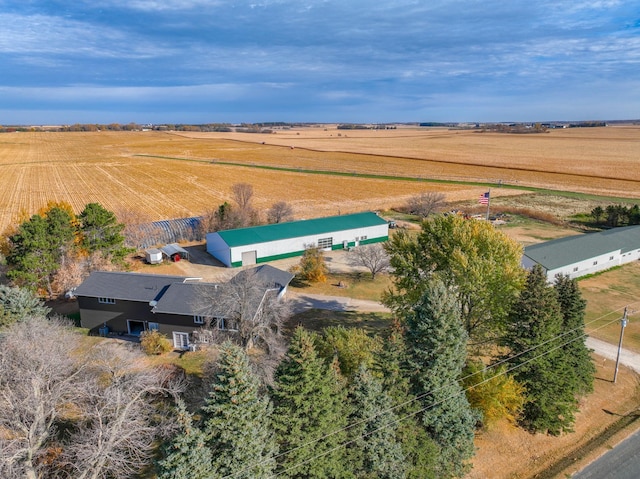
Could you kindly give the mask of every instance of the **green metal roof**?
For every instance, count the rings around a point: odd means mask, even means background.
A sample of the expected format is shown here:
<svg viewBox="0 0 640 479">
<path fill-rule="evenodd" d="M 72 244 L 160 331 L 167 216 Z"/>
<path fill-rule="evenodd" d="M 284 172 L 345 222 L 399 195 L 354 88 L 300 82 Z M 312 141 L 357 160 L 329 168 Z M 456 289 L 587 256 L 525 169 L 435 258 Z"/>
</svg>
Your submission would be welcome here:
<svg viewBox="0 0 640 479">
<path fill-rule="evenodd" d="M 315 235 L 372 226 L 387 224 L 386 220 L 371 212 L 304 220 L 223 231 L 217 232 L 229 247 L 234 247 L 280 240 L 304 236 Z"/>
<path fill-rule="evenodd" d="M 629 226 L 627 227 L 616 228 L 596 233 L 589 233 L 581 235 L 571 236 L 538 244 L 527 246 L 524 251 L 525 255 L 547 269 L 552 270 L 600 255 L 619 250 L 623 253 L 640 248 L 640 226 Z"/>
</svg>

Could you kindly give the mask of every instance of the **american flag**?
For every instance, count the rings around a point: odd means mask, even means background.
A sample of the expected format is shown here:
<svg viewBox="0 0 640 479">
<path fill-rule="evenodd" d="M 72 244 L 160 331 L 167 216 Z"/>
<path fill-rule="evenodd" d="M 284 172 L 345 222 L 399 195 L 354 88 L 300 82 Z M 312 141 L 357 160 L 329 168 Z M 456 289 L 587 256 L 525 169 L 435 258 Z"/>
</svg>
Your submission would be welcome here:
<svg viewBox="0 0 640 479">
<path fill-rule="evenodd" d="M 481 194 L 478 201 L 480 204 L 487 205 L 489 204 L 490 194 L 490 192 L 486 192 L 486 193 Z"/>
</svg>

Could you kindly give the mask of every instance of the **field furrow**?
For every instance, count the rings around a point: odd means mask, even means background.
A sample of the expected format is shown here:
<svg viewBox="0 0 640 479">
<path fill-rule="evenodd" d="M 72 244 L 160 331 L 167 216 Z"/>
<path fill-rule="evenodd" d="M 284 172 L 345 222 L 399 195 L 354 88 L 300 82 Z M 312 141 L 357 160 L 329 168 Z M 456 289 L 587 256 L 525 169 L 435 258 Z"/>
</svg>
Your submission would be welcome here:
<svg viewBox="0 0 640 479">
<path fill-rule="evenodd" d="M 114 211 L 132 211 L 152 220 L 198 215 L 216 208 L 225 201 L 232 202 L 231 186 L 242 181 L 254 186 L 254 207 L 263 212 L 277 201 L 286 201 L 292 205 L 298 218 L 399 206 L 412 194 L 424 191 L 443 191 L 449 200 L 467 200 L 473 205 L 479 193 L 496 184 L 520 187 L 536 187 L 628 198 L 640 198 L 640 127 L 559 130 L 539 135 L 517 135 L 409 128 L 385 131 L 342 131 L 327 127 L 281 130 L 269 135 L 229 133 L 97 132 L 75 133 L 31 132 L 0 135 L 0 231 L 14 220 L 20 211 L 32 215 L 49 201 L 67 201 L 77 213 L 89 202 L 97 202 Z M 391 176 L 479 183 L 488 186 L 393 180 Z M 517 190 L 493 188 L 492 195 L 520 194 Z M 377 178 L 361 177 L 375 174 Z"/>
</svg>

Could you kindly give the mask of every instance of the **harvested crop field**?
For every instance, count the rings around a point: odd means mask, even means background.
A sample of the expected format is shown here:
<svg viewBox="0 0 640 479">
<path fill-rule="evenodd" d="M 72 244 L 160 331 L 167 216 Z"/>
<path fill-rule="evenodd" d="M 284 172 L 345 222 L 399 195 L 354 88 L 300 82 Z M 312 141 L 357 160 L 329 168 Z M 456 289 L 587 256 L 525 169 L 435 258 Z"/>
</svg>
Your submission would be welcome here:
<svg viewBox="0 0 640 479">
<path fill-rule="evenodd" d="M 15 222 L 20 216 L 32 214 L 50 201 L 67 201 L 79 212 L 87 202 L 97 201 L 115 212 L 133 211 L 150 220 L 199 215 L 226 201 L 232 201 L 231 185 L 245 181 L 253 185 L 255 206 L 261 211 L 282 199 L 291 204 L 297 218 L 389 208 L 403 204 L 409 196 L 424 191 L 443 191 L 449 201 L 468 200 L 471 205 L 487 185 L 533 186 L 625 197 L 638 197 L 640 193 L 640 170 L 636 163 L 640 157 L 640 128 L 602 128 L 566 130 L 539 135 L 516 135 L 402 128 L 383 131 L 342 131 L 329 127 L 278 131 L 274 134 L 141 132 L 21 132 L 0 135 L 0 231 Z M 522 194 L 520 189 L 495 188 L 492 197 Z M 463 181 L 477 184 L 428 182 L 433 179 Z"/>
</svg>

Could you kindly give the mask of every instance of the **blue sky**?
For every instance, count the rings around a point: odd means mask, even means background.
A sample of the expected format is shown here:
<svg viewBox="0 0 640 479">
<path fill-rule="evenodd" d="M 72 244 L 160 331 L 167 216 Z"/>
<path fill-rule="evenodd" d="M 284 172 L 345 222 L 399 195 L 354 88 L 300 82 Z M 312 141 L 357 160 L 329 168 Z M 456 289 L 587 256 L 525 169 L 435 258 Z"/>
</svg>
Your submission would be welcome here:
<svg viewBox="0 0 640 479">
<path fill-rule="evenodd" d="M 0 0 L 0 124 L 123 123 L 180 123 L 294 121 L 317 122 L 504 121 L 623 119 L 640 118 L 640 0 L 495 0 L 388 0 L 384 1 L 360 0 L 52 0 L 48 1 Z"/>
</svg>

